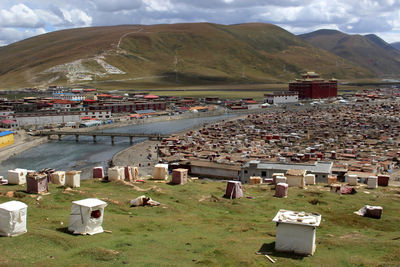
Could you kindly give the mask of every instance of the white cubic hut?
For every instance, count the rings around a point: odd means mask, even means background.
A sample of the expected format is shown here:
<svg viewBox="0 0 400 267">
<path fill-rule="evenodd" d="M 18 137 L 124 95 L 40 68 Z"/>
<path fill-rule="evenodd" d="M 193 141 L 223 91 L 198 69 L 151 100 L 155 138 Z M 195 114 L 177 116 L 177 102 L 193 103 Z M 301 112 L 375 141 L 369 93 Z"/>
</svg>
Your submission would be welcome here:
<svg viewBox="0 0 400 267">
<path fill-rule="evenodd" d="M 308 185 L 315 185 L 316 181 L 316 179 L 315 174 L 306 174 L 305 177 L 305 184 Z"/>
<path fill-rule="evenodd" d="M 296 169 L 289 169 L 286 173 L 287 183 L 289 186 L 290 187 L 298 187 L 303 188 L 305 185 L 305 178 L 306 170 Z"/>
<path fill-rule="evenodd" d="M 18 201 L 11 201 L 0 204 L 0 236 L 16 236 L 27 232 L 26 224 L 27 214 L 27 207 L 28 207 L 25 203 Z"/>
<path fill-rule="evenodd" d="M 283 177 L 284 175 L 284 173 L 273 173 L 272 176 L 274 185 L 275 184 L 277 184 L 276 179 L 278 177 Z"/>
<path fill-rule="evenodd" d="M 89 198 L 81 200 L 77 201 L 73 201 L 71 211 L 69 225 L 68 230 L 74 234 L 80 234 L 84 235 L 88 234 L 91 235 L 104 232 L 103 231 L 102 225 L 104 213 L 104 209 L 107 205 L 107 203 L 98 199 L 94 198 Z"/>
<path fill-rule="evenodd" d="M 64 185 L 65 183 L 65 171 L 57 171 L 51 174 L 51 181 L 53 184 Z"/>
<path fill-rule="evenodd" d="M 108 179 L 109 181 L 113 181 L 124 180 L 125 176 L 125 168 L 120 166 L 115 166 L 113 167 L 108 169 Z"/>
<path fill-rule="evenodd" d="M 350 174 L 346 175 L 346 180 L 350 186 L 357 186 L 358 180 L 358 176 L 354 174 Z"/>
<path fill-rule="evenodd" d="M 8 170 L 7 177 L 8 183 L 10 184 L 21 185 L 26 183 L 26 177 L 28 170 L 24 169 L 20 169 L 19 168 L 12 170 Z"/>
<path fill-rule="evenodd" d="M 275 248 L 276 251 L 285 252 L 291 252 L 303 255 L 313 255 L 316 248 L 316 227 L 321 223 L 321 215 L 319 214 L 284 210 L 280 209 L 273 220 L 277 224 Z"/>
<path fill-rule="evenodd" d="M 153 178 L 151 179 L 162 180 L 167 180 L 168 178 L 168 164 L 156 164 L 154 167 L 153 174 Z"/>
<path fill-rule="evenodd" d="M 81 171 L 68 171 L 67 170 L 66 175 L 65 185 L 71 187 L 80 187 L 80 175 Z"/>
<path fill-rule="evenodd" d="M 367 188 L 369 189 L 373 189 L 378 187 L 378 177 L 376 176 L 369 176 L 367 182 Z"/>
<path fill-rule="evenodd" d="M 287 182 L 287 178 L 284 176 L 276 176 L 275 181 L 276 184 L 281 183 L 285 183 Z"/>
</svg>

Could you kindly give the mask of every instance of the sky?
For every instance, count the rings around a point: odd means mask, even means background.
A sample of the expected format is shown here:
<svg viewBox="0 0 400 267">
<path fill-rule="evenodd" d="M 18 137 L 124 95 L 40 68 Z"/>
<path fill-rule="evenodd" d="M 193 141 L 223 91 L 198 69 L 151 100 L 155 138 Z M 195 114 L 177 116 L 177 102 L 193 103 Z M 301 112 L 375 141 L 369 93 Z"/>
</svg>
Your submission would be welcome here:
<svg viewBox="0 0 400 267">
<path fill-rule="evenodd" d="M 318 29 L 334 29 L 351 34 L 375 34 L 390 43 L 400 41 L 400 0 L 258 0 L 0 0 L 0 47 L 23 39 L 57 30 L 80 27 L 128 24 L 158 24 L 192 22 L 207 22 L 223 24 L 233 24 L 253 22 L 262 22 L 275 24 L 294 34 L 308 33 Z"/>
</svg>

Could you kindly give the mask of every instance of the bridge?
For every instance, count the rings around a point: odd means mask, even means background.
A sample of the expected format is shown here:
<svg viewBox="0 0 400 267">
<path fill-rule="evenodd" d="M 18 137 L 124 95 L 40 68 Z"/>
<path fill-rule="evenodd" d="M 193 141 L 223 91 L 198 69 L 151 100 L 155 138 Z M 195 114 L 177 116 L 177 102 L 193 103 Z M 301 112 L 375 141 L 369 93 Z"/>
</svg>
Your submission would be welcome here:
<svg viewBox="0 0 400 267">
<path fill-rule="evenodd" d="M 58 136 L 58 140 L 62 140 L 62 136 L 75 136 L 76 143 L 77 142 L 79 142 L 79 137 L 82 136 L 92 136 L 93 138 L 93 142 L 96 143 L 97 141 L 97 136 L 107 136 L 111 137 L 111 143 L 114 144 L 114 141 L 115 137 L 128 137 L 130 141 L 131 144 L 133 144 L 133 139 L 136 138 L 149 138 L 149 140 L 161 140 L 165 138 L 169 137 L 169 135 L 156 133 L 122 133 L 100 132 L 89 132 L 69 131 L 41 131 L 36 135 L 43 136 L 47 136 L 49 140 L 52 136 Z"/>
</svg>

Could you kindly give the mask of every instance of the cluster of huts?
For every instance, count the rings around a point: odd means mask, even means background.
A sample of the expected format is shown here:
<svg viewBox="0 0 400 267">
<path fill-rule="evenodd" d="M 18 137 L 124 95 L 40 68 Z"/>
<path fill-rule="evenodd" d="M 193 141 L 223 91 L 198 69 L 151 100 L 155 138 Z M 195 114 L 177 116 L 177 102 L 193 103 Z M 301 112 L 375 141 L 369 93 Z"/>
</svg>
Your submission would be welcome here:
<svg viewBox="0 0 400 267">
<path fill-rule="evenodd" d="M 236 167 L 240 171 L 248 162 L 256 160 L 269 163 L 306 164 L 325 161 L 333 163 L 329 174 L 336 174 L 339 181 L 344 181 L 346 174 L 354 174 L 363 178 L 392 172 L 398 167 L 400 153 L 399 148 L 400 120 L 397 115 L 400 111 L 400 104 L 387 99 L 387 102 L 355 103 L 347 105 L 331 105 L 321 106 L 305 109 L 272 110 L 264 114 L 251 114 L 240 120 L 225 121 L 205 126 L 198 130 L 190 131 L 182 136 L 175 136 L 164 139 L 158 147 L 160 156 L 165 162 L 192 165 L 197 167 L 198 162 L 217 163 L 227 169 Z"/>
<path fill-rule="evenodd" d="M 277 225 L 275 248 L 278 251 L 292 252 L 300 254 L 313 255 L 316 247 L 316 229 L 321 221 L 321 214 L 279 210 L 273 220 Z M 9 170 L 7 178 L 10 184 L 27 184 L 27 193 L 44 193 L 48 191 L 48 182 L 62 185 L 76 187 L 80 187 L 80 171 L 56 171 L 48 169 L 38 172 L 21 169 Z M 93 198 L 72 201 L 68 230 L 74 234 L 95 234 L 103 232 L 102 224 L 104 216 L 104 208 L 108 205 L 104 201 Z M 307 186 L 316 184 L 315 175 L 307 174 L 305 170 L 289 170 L 285 173 L 274 173 L 271 179 L 263 179 L 259 177 L 250 177 L 250 185 L 266 183 L 275 184 L 275 197 L 287 197 L 289 187 L 303 188 Z M 0 235 L 7 236 L 15 236 L 26 232 L 27 204 L 17 201 L 10 201 L 0 205 Z M 110 181 L 139 181 L 139 171 L 137 167 L 129 166 L 115 166 L 108 168 L 106 176 L 103 167 L 93 167 L 93 178 L 106 178 Z M 244 196 L 241 182 L 232 180 L 226 182 L 225 198 L 236 199 Z M 171 184 L 185 184 L 188 179 L 188 169 L 177 168 L 172 170 Z M 165 181 L 169 179 L 168 164 L 155 164 L 152 179 Z M 380 218 L 382 211 L 381 207 L 367 206 L 358 211 L 361 215 Z M 381 180 L 381 185 L 387 185 L 387 177 L 369 177 L 367 181 L 367 188 L 376 188 Z M 144 195 L 133 201 L 132 206 L 143 205 L 147 203 L 160 204 Z M 347 176 L 348 186 L 354 186 L 363 181 L 354 175 Z M 337 186 L 343 186 L 336 183 L 336 177 L 330 177 L 329 181 L 332 192 L 336 192 Z"/>
</svg>

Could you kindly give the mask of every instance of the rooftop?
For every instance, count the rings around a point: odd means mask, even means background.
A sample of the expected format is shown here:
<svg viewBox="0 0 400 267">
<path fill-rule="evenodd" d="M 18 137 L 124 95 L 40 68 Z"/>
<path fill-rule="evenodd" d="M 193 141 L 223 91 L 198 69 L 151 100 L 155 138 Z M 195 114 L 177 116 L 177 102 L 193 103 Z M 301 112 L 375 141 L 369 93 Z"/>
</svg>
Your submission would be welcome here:
<svg viewBox="0 0 400 267">
<path fill-rule="evenodd" d="M 272 221 L 282 223 L 294 224 L 312 226 L 319 226 L 321 221 L 321 215 L 317 213 L 298 212 L 294 211 L 280 209 Z"/>
<path fill-rule="evenodd" d="M 271 162 L 262 162 L 255 160 L 252 161 L 250 161 L 244 165 L 245 168 L 250 166 L 248 165 L 253 164 L 257 164 L 257 168 L 260 169 L 267 169 L 286 170 L 286 171 L 291 169 L 296 170 L 306 170 L 311 172 L 322 173 L 330 173 L 333 164 L 332 162 L 324 161 L 319 161 L 315 162 L 312 164 L 307 164 L 303 163 L 301 164 L 293 163 Z"/>
</svg>

